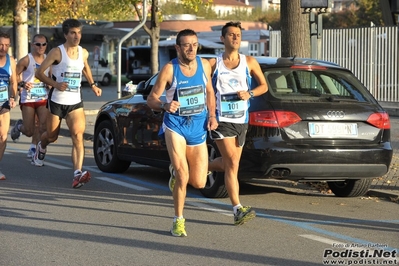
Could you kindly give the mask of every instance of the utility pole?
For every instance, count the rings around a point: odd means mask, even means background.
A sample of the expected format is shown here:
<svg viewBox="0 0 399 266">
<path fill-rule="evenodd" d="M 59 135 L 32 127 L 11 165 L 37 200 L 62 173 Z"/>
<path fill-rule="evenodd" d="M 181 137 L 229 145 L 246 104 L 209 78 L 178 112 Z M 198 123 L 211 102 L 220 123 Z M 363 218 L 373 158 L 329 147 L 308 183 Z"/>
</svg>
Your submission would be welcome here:
<svg viewBox="0 0 399 266">
<path fill-rule="evenodd" d="M 318 59 L 321 53 L 322 29 L 323 31 L 322 18 L 322 14 L 326 13 L 331 11 L 331 0 L 301 0 L 301 8 L 305 8 L 304 9 L 303 13 L 309 13 L 310 36 L 311 40 L 310 45 L 311 43 L 311 58 Z"/>
<path fill-rule="evenodd" d="M 39 34 L 40 32 L 40 23 L 39 25 L 40 19 L 40 0 L 36 0 L 36 34 Z"/>
</svg>

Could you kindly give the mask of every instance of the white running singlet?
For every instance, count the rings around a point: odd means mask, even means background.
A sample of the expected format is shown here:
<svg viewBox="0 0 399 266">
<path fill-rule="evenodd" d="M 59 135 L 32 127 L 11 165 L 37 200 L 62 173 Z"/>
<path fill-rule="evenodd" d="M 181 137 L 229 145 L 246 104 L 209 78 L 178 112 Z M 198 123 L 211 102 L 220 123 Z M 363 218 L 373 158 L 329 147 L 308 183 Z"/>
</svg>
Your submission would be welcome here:
<svg viewBox="0 0 399 266">
<path fill-rule="evenodd" d="M 80 103 L 82 100 L 81 95 L 81 91 L 82 71 L 84 67 L 83 54 L 83 50 L 81 46 L 78 46 L 78 56 L 77 60 L 69 58 L 63 44 L 59 46 L 61 53 L 61 62 L 56 65 L 52 65 L 52 74 L 56 79 L 57 82 L 68 82 L 68 86 L 67 90 L 63 91 L 53 88 L 51 93 L 49 95 L 49 100 L 62 105 L 74 105 Z"/>
<path fill-rule="evenodd" d="M 22 89 L 21 92 L 20 99 L 21 103 L 38 102 L 47 99 L 47 90 L 45 86 L 45 84 L 35 77 L 35 75 L 36 69 L 41 65 L 36 62 L 31 53 L 29 53 L 28 56 L 29 63 L 25 71 L 22 72 L 22 80 L 26 82 L 31 82 L 33 86 L 33 88 L 29 91 L 25 90 L 27 89 Z M 47 68 L 44 73 L 47 77 L 49 71 Z"/>
</svg>

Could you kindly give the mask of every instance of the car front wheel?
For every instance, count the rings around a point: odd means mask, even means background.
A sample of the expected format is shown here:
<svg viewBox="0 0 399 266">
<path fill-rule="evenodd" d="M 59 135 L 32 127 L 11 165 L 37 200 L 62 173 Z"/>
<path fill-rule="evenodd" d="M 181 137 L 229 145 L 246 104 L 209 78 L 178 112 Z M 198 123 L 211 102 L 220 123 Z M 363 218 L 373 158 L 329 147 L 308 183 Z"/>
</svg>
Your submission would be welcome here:
<svg viewBox="0 0 399 266">
<path fill-rule="evenodd" d="M 211 198 L 224 198 L 228 196 L 228 193 L 225 185 L 224 178 L 224 172 L 217 172 L 215 171 L 213 172 L 207 176 L 207 182 L 205 188 L 204 188 L 200 190 L 202 194 L 206 197 Z M 220 157 L 220 154 L 216 145 L 214 142 L 207 144 L 208 148 L 209 159 L 212 160 L 218 157 Z"/>
<path fill-rule="evenodd" d="M 329 187 L 334 194 L 339 197 L 354 197 L 361 196 L 365 194 L 366 194 L 370 187 L 372 180 L 373 179 L 367 178 L 363 178 L 365 179 L 353 180 L 351 179 L 342 181 L 332 182 L 327 182 Z"/>
<path fill-rule="evenodd" d="M 101 80 L 101 85 L 105 86 L 109 86 L 111 83 L 112 77 L 111 75 L 107 73 L 108 74 L 105 74 L 102 81 Z"/>
<path fill-rule="evenodd" d="M 93 151 L 96 164 L 99 169 L 104 172 L 119 173 L 125 172 L 129 168 L 131 161 L 126 161 L 120 160 L 117 155 L 117 145 L 113 128 L 111 121 L 106 120 L 101 122 L 95 130 L 94 140 L 93 147 Z"/>
</svg>

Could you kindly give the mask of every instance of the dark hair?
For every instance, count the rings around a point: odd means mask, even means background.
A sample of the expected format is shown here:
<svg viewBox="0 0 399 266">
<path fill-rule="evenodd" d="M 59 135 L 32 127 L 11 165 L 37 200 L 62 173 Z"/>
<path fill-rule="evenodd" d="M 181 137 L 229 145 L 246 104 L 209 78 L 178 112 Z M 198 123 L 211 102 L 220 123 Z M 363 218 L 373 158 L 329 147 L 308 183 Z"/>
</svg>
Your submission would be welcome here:
<svg viewBox="0 0 399 266">
<path fill-rule="evenodd" d="M 0 32 L 0 39 L 1 37 L 4 38 L 11 39 L 10 35 L 6 33 L 2 32 Z"/>
<path fill-rule="evenodd" d="M 238 22 L 229 21 L 231 22 L 227 22 L 223 27 L 222 30 L 222 34 L 223 38 L 225 36 L 227 32 L 227 28 L 230 27 L 236 27 L 240 29 L 241 30 L 242 30 L 241 26 L 241 22 L 236 21 Z"/>
<path fill-rule="evenodd" d="M 194 31 L 190 29 L 185 29 L 181 31 L 177 34 L 176 41 L 176 45 L 180 45 L 180 41 L 181 37 L 188 36 L 197 36 L 197 33 Z"/>
<path fill-rule="evenodd" d="M 62 25 L 62 30 L 65 35 L 67 35 L 69 32 L 70 28 L 82 28 L 83 26 L 81 22 L 75 19 L 68 19 L 64 21 Z"/>
<path fill-rule="evenodd" d="M 35 34 L 32 38 L 32 44 L 36 38 L 45 38 L 46 40 L 46 42 L 48 42 L 48 38 L 43 34 Z"/>
</svg>

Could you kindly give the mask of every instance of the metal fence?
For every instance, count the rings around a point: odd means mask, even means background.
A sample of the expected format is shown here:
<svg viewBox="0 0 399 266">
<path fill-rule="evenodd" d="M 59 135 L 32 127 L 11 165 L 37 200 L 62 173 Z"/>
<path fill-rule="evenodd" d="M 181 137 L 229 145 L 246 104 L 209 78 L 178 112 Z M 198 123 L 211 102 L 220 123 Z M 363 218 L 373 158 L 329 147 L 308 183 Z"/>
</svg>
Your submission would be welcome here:
<svg viewBox="0 0 399 266">
<path fill-rule="evenodd" d="M 318 50 L 320 55 L 318 59 L 331 61 L 351 70 L 362 82 L 379 102 L 399 103 L 399 28 L 396 26 L 393 27 L 378 27 L 343 29 L 333 29 L 323 30 L 322 37 Z M 270 31 L 269 55 L 278 57 L 281 56 L 281 44 L 280 31 Z"/>
</svg>

